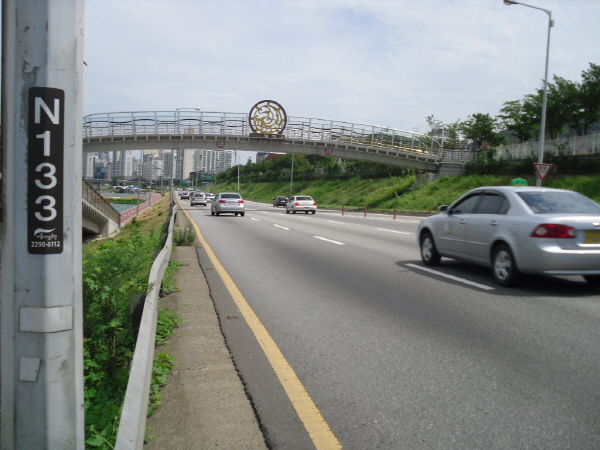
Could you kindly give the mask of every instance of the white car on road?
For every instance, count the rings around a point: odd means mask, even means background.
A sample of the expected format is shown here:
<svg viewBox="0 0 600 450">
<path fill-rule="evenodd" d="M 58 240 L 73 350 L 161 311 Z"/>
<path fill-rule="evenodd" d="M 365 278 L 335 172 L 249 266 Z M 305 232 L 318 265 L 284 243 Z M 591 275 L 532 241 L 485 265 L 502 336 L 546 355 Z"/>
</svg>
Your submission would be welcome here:
<svg viewBox="0 0 600 450">
<path fill-rule="evenodd" d="M 311 213 L 316 214 L 317 204 L 312 197 L 308 196 L 292 196 L 286 204 L 286 213 L 290 213 L 305 212 L 305 214 Z"/>
</svg>

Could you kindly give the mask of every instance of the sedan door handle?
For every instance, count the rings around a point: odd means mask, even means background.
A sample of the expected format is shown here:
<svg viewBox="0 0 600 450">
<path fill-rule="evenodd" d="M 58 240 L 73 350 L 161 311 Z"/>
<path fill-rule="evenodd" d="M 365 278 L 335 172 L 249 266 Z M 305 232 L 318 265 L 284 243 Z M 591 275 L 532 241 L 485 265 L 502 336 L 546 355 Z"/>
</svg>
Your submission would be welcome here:
<svg viewBox="0 0 600 450">
<path fill-rule="evenodd" d="M 490 225 L 493 226 L 497 226 L 498 224 L 498 222 L 494 220 L 490 222 Z"/>
<path fill-rule="evenodd" d="M 460 219 L 459 222 L 459 224 L 464 224 L 462 225 L 466 224 L 466 220 L 464 219 Z"/>
</svg>

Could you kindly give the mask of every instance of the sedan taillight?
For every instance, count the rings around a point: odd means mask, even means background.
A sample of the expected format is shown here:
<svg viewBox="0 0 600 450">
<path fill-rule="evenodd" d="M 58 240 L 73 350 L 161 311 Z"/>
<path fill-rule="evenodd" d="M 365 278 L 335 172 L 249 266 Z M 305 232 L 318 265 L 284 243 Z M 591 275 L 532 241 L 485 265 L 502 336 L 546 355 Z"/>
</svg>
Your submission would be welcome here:
<svg viewBox="0 0 600 450">
<path fill-rule="evenodd" d="M 576 238 L 576 232 L 574 228 L 570 226 L 561 224 L 541 224 L 535 228 L 530 237 L 543 238 Z"/>
<path fill-rule="evenodd" d="M 226 203 L 226 200 L 219 200 L 219 203 Z"/>
<path fill-rule="evenodd" d="M 244 200 L 238 200 L 238 203 L 244 203 Z"/>
<path fill-rule="evenodd" d="M 298 202 L 295 203 L 296 206 L 300 206 L 300 203 Z"/>
<path fill-rule="evenodd" d="M 315 202 L 314 201 L 313 206 L 317 206 L 317 203 Z"/>
</svg>

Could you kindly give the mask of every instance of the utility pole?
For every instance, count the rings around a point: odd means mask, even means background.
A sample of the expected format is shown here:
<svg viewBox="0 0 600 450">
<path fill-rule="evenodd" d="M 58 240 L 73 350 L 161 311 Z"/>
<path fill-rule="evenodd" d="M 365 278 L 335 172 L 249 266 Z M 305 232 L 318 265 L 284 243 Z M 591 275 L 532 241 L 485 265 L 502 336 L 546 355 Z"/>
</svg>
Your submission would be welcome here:
<svg viewBox="0 0 600 450">
<path fill-rule="evenodd" d="M 290 200 L 292 198 L 293 190 L 293 181 L 294 163 L 294 158 L 295 154 L 292 154 L 291 170 L 290 183 L 290 192 L 289 196 Z"/>
<path fill-rule="evenodd" d="M 1 449 L 84 449 L 82 275 L 82 120 L 83 40 L 83 0 L 42 1 L 2 0 L 2 106 L 3 186 L 1 336 L 1 405 Z"/>
</svg>

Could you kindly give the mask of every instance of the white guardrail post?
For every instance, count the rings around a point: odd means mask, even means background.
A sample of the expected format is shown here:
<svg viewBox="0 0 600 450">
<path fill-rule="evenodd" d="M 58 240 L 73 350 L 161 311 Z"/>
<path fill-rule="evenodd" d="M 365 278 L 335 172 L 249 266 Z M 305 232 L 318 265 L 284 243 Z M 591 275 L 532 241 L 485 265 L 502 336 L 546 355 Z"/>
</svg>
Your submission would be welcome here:
<svg viewBox="0 0 600 450">
<path fill-rule="evenodd" d="M 143 448 L 146 425 L 150 387 L 153 366 L 158 309 L 158 298 L 162 280 L 169 262 L 172 249 L 173 226 L 177 208 L 175 204 L 169 223 L 168 234 L 165 245 L 154 262 L 150 272 L 149 281 L 151 288 L 146 297 L 137 339 L 122 412 L 115 446 L 115 450 L 138 450 Z"/>
</svg>

